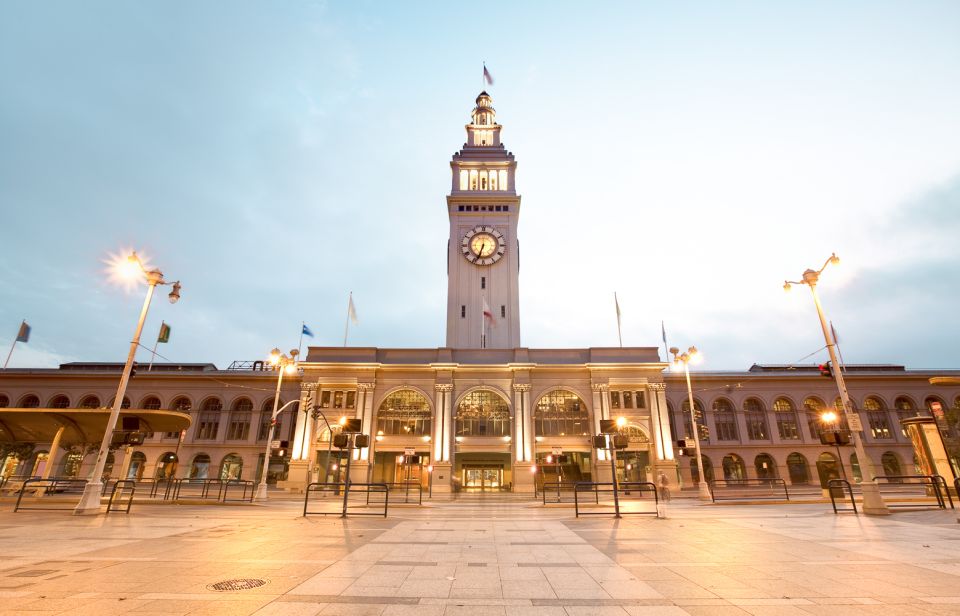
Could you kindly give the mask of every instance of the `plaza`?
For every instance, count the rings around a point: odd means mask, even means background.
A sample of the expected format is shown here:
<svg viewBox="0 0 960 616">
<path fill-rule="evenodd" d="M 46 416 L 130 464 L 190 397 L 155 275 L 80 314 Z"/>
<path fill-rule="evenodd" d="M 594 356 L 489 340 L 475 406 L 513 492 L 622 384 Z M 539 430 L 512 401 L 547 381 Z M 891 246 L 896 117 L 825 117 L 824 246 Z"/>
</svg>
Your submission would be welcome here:
<svg viewBox="0 0 960 616">
<path fill-rule="evenodd" d="M 960 558 L 956 555 L 960 532 L 953 510 L 913 511 L 882 518 L 832 514 L 828 505 L 703 505 L 692 499 L 673 499 L 665 517 L 575 519 L 571 507 L 544 507 L 534 500 L 499 497 L 445 499 L 417 508 L 392 507 L 388 518 L 302 517 L 301 501 L 274 499 L 268 504 L 239 506 L 135 505 L 130 514 L 79 518 L 66 512 L 12 513 L 6 505 L 0 513 L 0 545 L 5 559 L 0 571 L 0 614 L 89 614 L 428 615 L 581 616 L 594 615 L 777 615 L 960 614 Z M 263 585 L 243 590 L 215 590 L 217 583 L 252 579 Z"/>
</svg>

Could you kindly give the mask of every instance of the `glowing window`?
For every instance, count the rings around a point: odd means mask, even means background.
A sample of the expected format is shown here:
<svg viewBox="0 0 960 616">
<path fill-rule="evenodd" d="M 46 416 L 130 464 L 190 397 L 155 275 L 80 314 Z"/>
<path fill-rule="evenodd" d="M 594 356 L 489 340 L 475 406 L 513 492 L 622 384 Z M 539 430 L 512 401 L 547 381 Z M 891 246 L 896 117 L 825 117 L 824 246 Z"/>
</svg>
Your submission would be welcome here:
<svg viewBox="0 0 960 616">
<path fill-rule="evenodd" d="M 490 190 L 498 190 L 498 181 L 497 183 L 498 173 L 495 171 L 490 171 Z"/>
<path fill-rule="evenodd" d="M 461 170 L 460 175 L 459 190 L 467 190 L 469 182 L 469 172 L 466 170 Z"/>
<path fill-rule="evenodd" d="M 470 190 L 477 190 L 478 182 L 478 170 L 472 170 L 469 172 L 470 176 Z"/>
<path fill-rule="evenodd" d="M 507 170 L 502 170 L 498 172 L 499 174 L 499 189 L 504 191 L 508 189 Z"/>
</svg>

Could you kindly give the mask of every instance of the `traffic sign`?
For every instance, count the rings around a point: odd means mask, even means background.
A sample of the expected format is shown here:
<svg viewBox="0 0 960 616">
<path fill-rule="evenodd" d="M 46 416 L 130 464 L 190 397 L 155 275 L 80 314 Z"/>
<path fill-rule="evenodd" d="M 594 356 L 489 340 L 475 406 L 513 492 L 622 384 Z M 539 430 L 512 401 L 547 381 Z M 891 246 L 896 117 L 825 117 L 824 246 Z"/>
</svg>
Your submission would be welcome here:
<svg viewBox="0 0 960 616">
<path fill-rule="evenodd" d="M 863 427 L 860 416 L 857 412 L 849 412 L 847 416 L 849 428 L 853 431 L 857 431 L 858 432 L 863 430 Z"/>
</svg>

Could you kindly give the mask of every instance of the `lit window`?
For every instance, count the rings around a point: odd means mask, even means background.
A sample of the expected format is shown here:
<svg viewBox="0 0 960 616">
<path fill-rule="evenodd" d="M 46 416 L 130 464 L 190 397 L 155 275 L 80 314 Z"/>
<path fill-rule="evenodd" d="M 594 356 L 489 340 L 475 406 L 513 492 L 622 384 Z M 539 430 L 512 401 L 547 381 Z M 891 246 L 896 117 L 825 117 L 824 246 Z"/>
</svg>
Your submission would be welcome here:
<svg viewBox="0 0 960 616">
<path fill-rule="evenodd" d="M 490 190 L 498 190 L 498 181 L 497 183 L 498 173 L 495 171 L 490 171 Z"/>
<path fill-rule="evenodd" d="M 467 190 L 469 181 L 469 172 L 466 170 L 460 170 L 460 175 L 459 190 Z"/>
<path fill-rule="evenodd" d="M 469 172 L 470 182 L 470 190 L 477 190 L 478 182 L 478 170 L 472 170 Z"/>
<path fill-rule="evenodd" d="M 500 188 L 499 189 L 503 191 L 508 190 L 507 170 L 501 170 L 497 173 L 499 174 L 499 179 L 498 183 Z"/>
</svg>

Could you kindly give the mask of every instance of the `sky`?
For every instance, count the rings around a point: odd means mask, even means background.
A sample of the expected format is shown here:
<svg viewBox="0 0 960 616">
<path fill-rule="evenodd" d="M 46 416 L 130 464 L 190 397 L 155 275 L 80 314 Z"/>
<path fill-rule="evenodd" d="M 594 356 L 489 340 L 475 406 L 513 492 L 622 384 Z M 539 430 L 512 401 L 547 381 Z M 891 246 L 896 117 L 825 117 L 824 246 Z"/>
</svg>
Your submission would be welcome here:
<svg viewBox="0 0 960 616">
<path fill-rule="evenodd" d="M 707 370 L 743 370 L 755 363 L 815 363 L 828 359 L 812 300 L 804 286 L 785 295 L 782 282 L 821 266 L 834 250 L 842 263 L 825 271 L 818 289 L 847 363 L 894 363 L 917 369 L 960 369 L 960 3 L 952 1 L 696 2 L 282 2 L 13 2 L 0 5 L 0 347 L 5 356 L 23 318 L 34 328 L 28 344 L 18 344 L 9 367 L 53 367 L 65 361 L 124 361 L 146 287 L 116 287 L 105 274 L 104 259 L 134 247 L 183 288 L 181 302 L 153 301 L 142 341 L 151 348 L 162 320 L 172 325 L 171 340 L 157 349 L 170 362 L 215 362 L 262 359 L 272 347 L 296 348 L 302 321 L 316 334 L 306 344 L 342 346 L 348 295 L 352 290 L 360 324 L 350 328 L 350 346 L 435 347 L 444 345 L 450 156 L 461 148 L 485 63 L 496 81 L 490 89 L 505 145 L 518 160 L 521 338 L 527 348 L 617 346 L 614 292 L 620 297 L 624 346 L 660 346 L 662 322 L 670 345 L 702 349 Z"/>
</svg>

